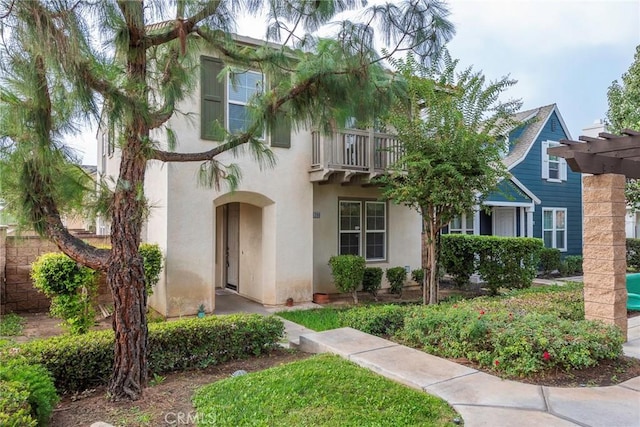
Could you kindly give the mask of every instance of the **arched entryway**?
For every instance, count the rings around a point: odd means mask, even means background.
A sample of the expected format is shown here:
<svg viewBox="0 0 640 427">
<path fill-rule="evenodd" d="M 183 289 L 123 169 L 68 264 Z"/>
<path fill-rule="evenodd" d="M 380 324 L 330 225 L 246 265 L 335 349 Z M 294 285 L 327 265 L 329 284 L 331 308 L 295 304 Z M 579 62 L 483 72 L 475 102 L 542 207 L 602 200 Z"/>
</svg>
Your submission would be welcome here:
<svg viewBox="0 0 640 427">
<path fill-rule="evenodd" d="M 274 243 L 271 234 L 263 232 L 272 228 L 274 202 L 265 196 L 250 192 L 234 192 L 222 196 L 214 200 L 215 212 L 215 233 L 214 237 L 215 257 L 214 285 L 217 292 L 224 290 L 235 292 L 244 297 L 263 304 L 268 302 L 268 296 L 273 285 L 270 279 L 269 269 L 273 268 L 270 261 L 269 252 Z"/>
</svg>

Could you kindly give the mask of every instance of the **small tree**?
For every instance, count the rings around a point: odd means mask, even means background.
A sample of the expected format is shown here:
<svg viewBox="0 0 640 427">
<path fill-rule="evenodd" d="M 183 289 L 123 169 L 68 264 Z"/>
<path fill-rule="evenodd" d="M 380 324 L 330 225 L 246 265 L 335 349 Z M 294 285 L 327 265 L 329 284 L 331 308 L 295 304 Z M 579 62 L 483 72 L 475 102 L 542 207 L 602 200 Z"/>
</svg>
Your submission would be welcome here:
<svg viewBox="0 0 640 427">
<path fill-rule="evenodd" d="M 364 257 L 353 255 L 338 255 L 330 257 L 329 264 L 331 268 L 335 286 L 341 292 L 352 292 L 354 304 L 358 304 L 357 288 L 362 284 L 366 265 Z"/>
<path fill-rule="evenodd" d="M 422 267 L 424 271 L 423 302 L 432 304 L 437 302 L 437 244 L 439 233 L 454 217 L 470 211 L 479 201 L 478 196 L 489 193 L 506 175 L 506 170 L 501 161 L 501 153 L 504 149 L 504 137 L 515 124 L 513 117 L 520 105 L 520 101 L 498 102 L 501 93 L 516 82 L 505 77 L 498 81 L 487 83 L 483 75 L 468 68 L 461 72 L 456 72 L 457 60 L 452 60 L 445 50 L 442 64 L 437 63 L 430 67 L 420 66 L 410 55 L 406 61 L 394 61 L 396 69 L 408 82 L 409 101 L 399 103 L 387 122 L 396 130 L 403 155 L 391 168 L 390 173 L 381 178 L 384 196 L 396 203 L 406 205 L 418 211 L 422 218 Z"/>
</svg>

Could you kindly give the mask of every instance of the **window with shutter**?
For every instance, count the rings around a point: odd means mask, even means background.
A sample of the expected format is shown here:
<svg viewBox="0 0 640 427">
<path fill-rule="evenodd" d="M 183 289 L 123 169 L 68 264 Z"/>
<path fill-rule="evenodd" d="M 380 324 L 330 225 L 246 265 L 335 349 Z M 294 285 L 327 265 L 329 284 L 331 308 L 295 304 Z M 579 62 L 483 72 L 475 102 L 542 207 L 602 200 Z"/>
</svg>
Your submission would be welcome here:
<svg viewBox="0 0 640 427">
<path fill-rule="evenodd" d="M 216 140 L 216 129 L 221 128 L 224 124 L 224 94 L 225 86 L 224 82 L 218 79 L 218 75 L 222 71 L 223 65 L 219 59 L 202 56 L 201 59 L 201 139 Z"/>
<path fill-rule="evenodd" d="M 542 163 L 542 179 L 552 182 L 561 182 L 567 180 L 567 167 L 565 159 L 548 154 L 547 149 L 561 145 L 557 142 L 551 141 L 543 141 L 541 145 Z"/>
</svg>

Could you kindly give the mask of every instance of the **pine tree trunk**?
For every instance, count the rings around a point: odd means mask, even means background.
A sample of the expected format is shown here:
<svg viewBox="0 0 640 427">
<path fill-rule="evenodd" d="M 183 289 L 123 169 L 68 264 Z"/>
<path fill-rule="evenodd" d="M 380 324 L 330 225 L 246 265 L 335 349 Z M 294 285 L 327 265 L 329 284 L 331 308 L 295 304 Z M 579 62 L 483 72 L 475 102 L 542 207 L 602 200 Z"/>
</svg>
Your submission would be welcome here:
<svg viewBox="0 0 640 427">
<path fill-rule="evenodd" d="M 145 112 L 134 110 L 125 127 L 123 136 L 125 140 L 121 148 L 121 162 L 114 197 L 111 231 L 112 250 L 106 277 L 114 299 L 113 327 L 115 334 L 114 363 L 109 386 L 109 393 L 112 400 L 125 399 L 138 400 L 147 384 L 147 342 L 148 336 L 146 316 L 147 297 L 144 282 L 144 270 L 139 248 L 146 201 L 142 195 L 146 168 L 143 143 L 149 137 L 149 125 L 145 121 Z M 138 45 L 130 46 L 127 63 L 127 74 L 131 82 L 137 83 L 130 94 L 141 99 L 146 99 L 146 53 L 144 48 Z M 141 13 L 132 15 L 141 20 Z M 136 8 L 141 5 L 133 3 Z"/>
<path fill-rule="evenodd" d="M 145 160 L 135 155 L 136 138 L 132 137 L 131 141 L 123 148 L 120 172 L 120 180 L 131 185 L 119 185 L 115 192 L 111 239 L 112 251 L 107 272 L 107 281 L 114 299 L 113 327 L 115 334 L 114 365 L 109 387 L 110 397 L 115 400 L 124 399 L 138 400 L 147 384 L 147 354 L 146 292 L 144 282 L 144 271 L 142 259 L 139 253 L 139 248 L 144 201 L 139 198 L 137 189 L 144 184 Z"/>
</svg>

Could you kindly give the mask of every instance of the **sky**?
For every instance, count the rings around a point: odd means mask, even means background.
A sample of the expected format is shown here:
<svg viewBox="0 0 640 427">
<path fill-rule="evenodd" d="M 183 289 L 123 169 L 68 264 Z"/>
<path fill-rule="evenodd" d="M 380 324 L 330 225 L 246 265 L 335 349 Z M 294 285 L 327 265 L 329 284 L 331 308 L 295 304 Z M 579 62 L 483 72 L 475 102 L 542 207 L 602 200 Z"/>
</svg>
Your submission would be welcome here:
<svg viewBox="0 0 640 427">
<path fill-rule="evenodd" d="M 604 118 L 607 110 L 607 90 L 613 81 L 621 78 L 631 65 L 636 46 L 640 45 L 640 0 L 449 0 L 450 20 L 455 24 L 456 34 L 448 46 L 451 56 L 460 60 L 459 69 L 471 66 L 492 81 L 507 75 L 519 82 L 505 93 L 507 98 L 520 98 L 523 102 L 523 110 L 556 103 L 574 141 L 582 134 L 581 130 L 595 121 Z M 88 130 L 80 136 L 70 141 L 83 156 L 83 164 L 96 164 L 95 130 Z M 262 39 L 267 25 L 258 19 L 238 19 L 238 34 Z"/>
</svg>

